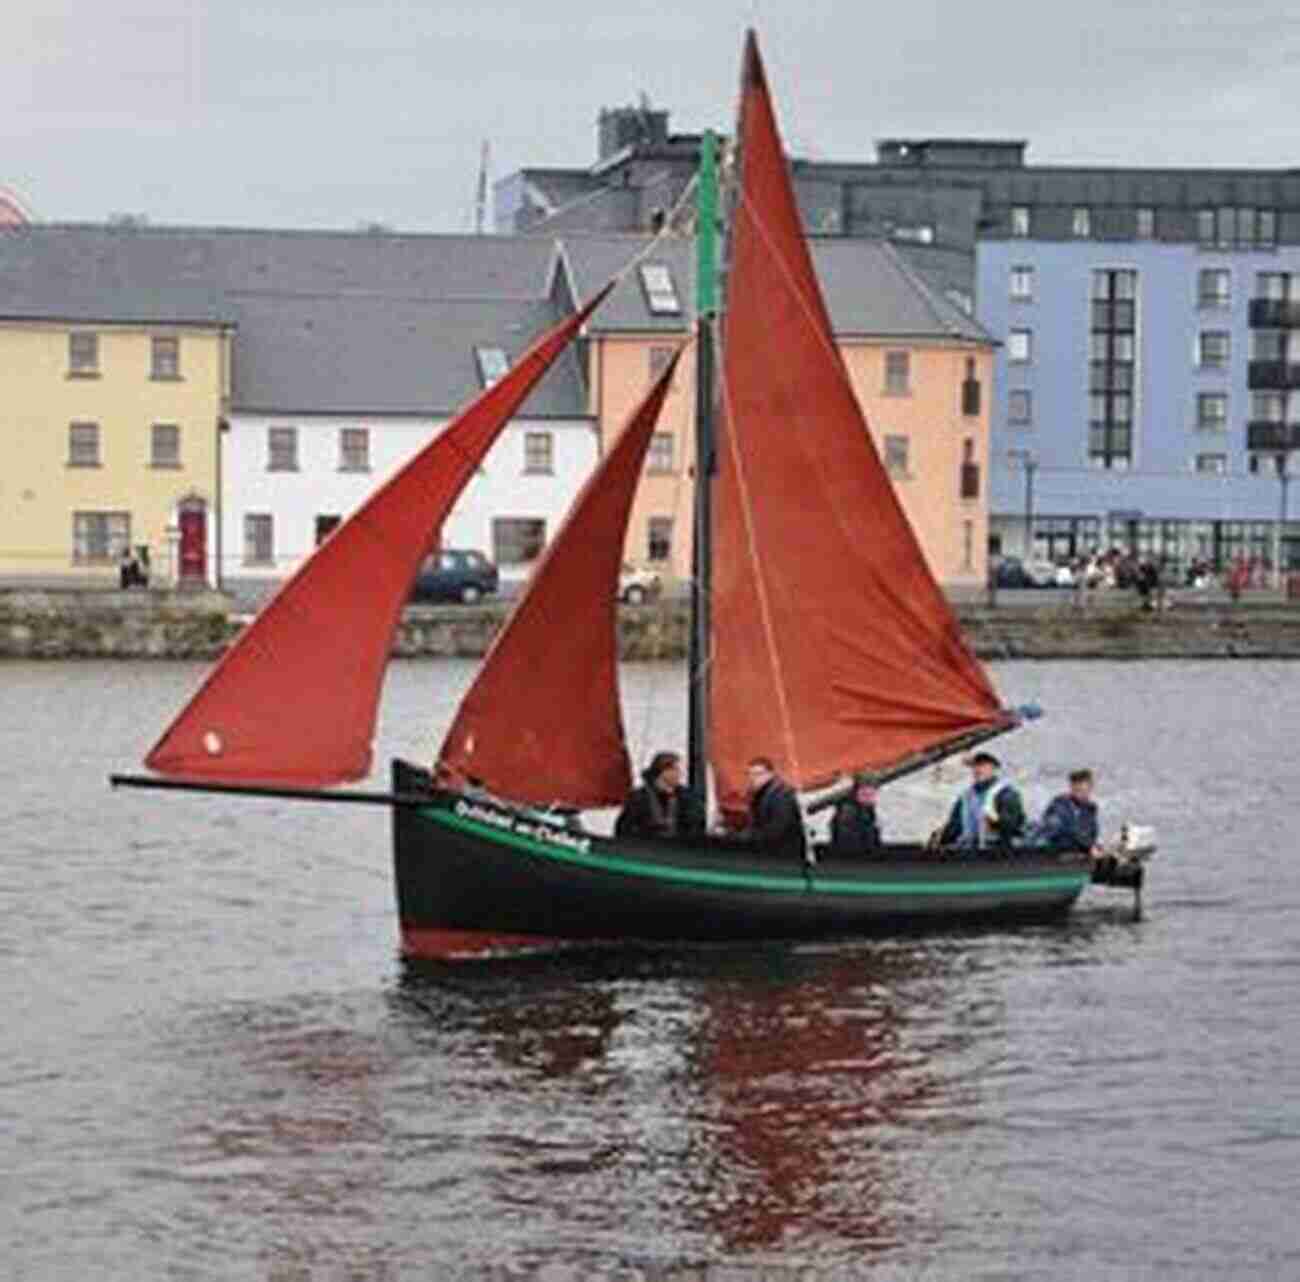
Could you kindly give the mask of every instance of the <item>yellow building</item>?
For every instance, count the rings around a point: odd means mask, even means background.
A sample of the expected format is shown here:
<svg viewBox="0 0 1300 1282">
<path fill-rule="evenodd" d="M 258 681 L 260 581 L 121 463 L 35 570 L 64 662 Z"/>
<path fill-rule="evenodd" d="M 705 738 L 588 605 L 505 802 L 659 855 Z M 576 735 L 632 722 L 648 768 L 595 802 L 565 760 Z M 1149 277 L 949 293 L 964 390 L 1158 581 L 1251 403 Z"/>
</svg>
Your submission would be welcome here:
<svg viewBox="0 0 1300 1282">
<path fill-rule="evenodd" d="M 46 300 L 39 289 L 8 296 L 0 284 L 0 580 L 10 584 L 117 583 L 123 552 L 146 548 L 152 585 L 202 586 L 216 583 L 219 479 L 218 435 L 229 397 L 231 324 L 208 295 L 185 298 L 177 292 L 125 300 L 113 289 L 75 306 L 68 299 L 68 285 L 47 274 Z M 87 282 L 83 278 L 73 286 L 84 300 Z"/>
<path fill-rule="evenodd" d="M 936 579 L 949 586 L 982 585 L 987 572 L 987 476 L 994 341 L 972 318 L 923 282 L 889 243 L 835 237 L 812 241 L 813 255 L 844 361 L 873 438 Z M 692 246 L 686 240 L 664 240 L 644 259 L 646 266 L 666 268 L 677 295 L 647 289 L 639 267 L 629 272 L 588 324 L 588 341 L 593 407 L 606 449 L 672 350 L 686 340 L 694 288 Z M 680 582 L 690 577 L 694 467 L 694 349 L 685 354 L 662 412 L 630 518 L 624 558 Z M 644 236 L 567 236 L 562 243 L 579 294 L 587 295 L 647 248 Z"/>
</svg>

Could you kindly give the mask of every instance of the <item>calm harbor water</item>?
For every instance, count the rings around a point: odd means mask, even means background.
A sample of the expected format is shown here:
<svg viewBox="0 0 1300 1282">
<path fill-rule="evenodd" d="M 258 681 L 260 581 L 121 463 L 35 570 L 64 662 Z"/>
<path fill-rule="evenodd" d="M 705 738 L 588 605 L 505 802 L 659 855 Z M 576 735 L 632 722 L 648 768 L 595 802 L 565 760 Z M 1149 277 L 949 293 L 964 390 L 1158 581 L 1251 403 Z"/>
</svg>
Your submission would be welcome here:
<svg viewBox="0 0 1300 1282">
<path fill-rule="evenodd" d="M 1300 668 L 1278 664 L 996 665 L 1005 697 L 1041 700 L 1050 716 L 1005 743 L 1005 758 L 1036 803 L 1075 762 L 1099 767 L 1107 816 L 1156 823 L 1163 849 L 1152 870 L 1146 920 L 1131 924 L 1127 895 L 1088 891 L 1068 925 L 1030 930 L 961 933 L 836 946 L 568 956 L 417 975 L 397 961 L 385 814 L 367 809 L 109 792 L 105 775 L 133 767 L 203 671 L 184 664 L 0 665 L 0 852 L 0 1276 L 18 1279 L 749 1279 L 1271 1279 L 1300 1277 L 1300 1020 L 1300 855 L 1295 837 Z M 430 755 L 472 668 L 432 662 L 394 665 L 386 693 L 378 754 Z M 626 671 L 628 736 L 638 753 L 681 740 L 680 669 L 643 666 Z M 900 837 L 936 822 L 959 776 L 952 771 L 885 791 L 886 831 Z"/>
</svg>

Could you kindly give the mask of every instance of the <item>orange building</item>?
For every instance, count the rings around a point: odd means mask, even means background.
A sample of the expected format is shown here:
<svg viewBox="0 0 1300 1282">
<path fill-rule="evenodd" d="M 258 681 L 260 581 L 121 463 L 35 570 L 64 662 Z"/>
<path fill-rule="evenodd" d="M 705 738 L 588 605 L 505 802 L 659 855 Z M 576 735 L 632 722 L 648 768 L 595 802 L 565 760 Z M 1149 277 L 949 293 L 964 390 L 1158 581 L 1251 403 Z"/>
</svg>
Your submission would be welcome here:
<svg viewBox="0 0 1300 1282">
<path fill-rule="evenodd" d="M 889 243 L 854 239 L 814 239 L 813 255 L 844 361 L 876 445 L 936 578 L 948 586 L 984 584 L 987 564 L 987 499 L 984 483 L 989 451 L 989 393 L 995 342 L 970 316 L 928 286 Z M 589 324 L 588 341 L 592 409 L 606 447 L 674 348 L 687 340 L 692 321 L 694 281 L 691 241 L 665 238 L 629 271 Z M 626 560 L 657 569 L 671 582 L 688 578 L 691 561 L 694 442 L 694 360 L 690 352 L 681 363 L 652 445 L 629 524 Z M 562 243 L 576 293 L 585 296 L 649 247 L 644 236 L 566 236 Z M 863 514 L 863 536 L 869 537 L 869 514 Z"/>
</svg>

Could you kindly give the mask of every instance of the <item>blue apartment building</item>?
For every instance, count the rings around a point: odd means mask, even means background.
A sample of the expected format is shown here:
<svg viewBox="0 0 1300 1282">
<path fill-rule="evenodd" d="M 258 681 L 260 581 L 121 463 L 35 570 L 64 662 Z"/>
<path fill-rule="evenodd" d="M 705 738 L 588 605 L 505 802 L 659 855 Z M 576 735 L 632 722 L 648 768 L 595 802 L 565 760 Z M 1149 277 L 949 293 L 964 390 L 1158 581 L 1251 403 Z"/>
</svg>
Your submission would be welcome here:
<svg viewBox="0 0 1300 1282">
<path fill-rule="evenodd" d="M 997 357 L 990 466 L 990 535 L 995 551 L 1062 560 L 1115 545 L 1182 569 L 1195 557 L 1223 567 L 1239 555 L 1271 568 L 1281 544 L 1283 566 L 1300 569 L 1300 519 L 1280 524 L 1291 473 L 1280 471 L 1300 436 L 1300 344 L 1288 351 L 1289 323 L 1299 322 L 1300 246 L 1227 247 L 1151 240 L 1035 240 L 1025 237 L 981 240 L 976 253 L 978 317 L 1003 343 Z"/>
</svg>

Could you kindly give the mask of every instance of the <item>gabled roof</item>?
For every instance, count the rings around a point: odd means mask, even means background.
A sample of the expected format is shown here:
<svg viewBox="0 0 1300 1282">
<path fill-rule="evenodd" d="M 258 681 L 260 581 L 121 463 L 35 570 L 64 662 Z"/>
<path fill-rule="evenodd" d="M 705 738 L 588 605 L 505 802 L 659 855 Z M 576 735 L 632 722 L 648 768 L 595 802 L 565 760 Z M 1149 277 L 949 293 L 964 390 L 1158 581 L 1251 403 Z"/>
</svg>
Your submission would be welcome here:
<svg viewBox="0 0 1300 1282">
<path fill-rule="evenodd" d="M 474 349 L 478 346 L 503 348 L 512 364 L 537 335 L 560 319 L 549 300 L 472 300 L 438 301 L 332 296 L 235 295 L 238 323 L 232 404 L 237 411 L 290 413 L 451 415 L 482 390 Z M 520 411 L 519 417 L 587 418 L 587 399 L 576 353 L 571 345 L 557 360 Z"/>
<path fill-rule="evenodd" d="M 897 248 L 889 242 L 850 238 L 813 238 L 809 245 L 835 333 L 841 337 L 951 340 L 990 343 L 993 338 L 970 316 L 930 285 Z M 582 297 L 613 276 L 625 273 L 612 295 L 592 318 L 588 329 L 594 333 L 681 333 L 693 322 L 695 278 L 693 241 L 667 235 L 654 244 L 646 236 L 571 236 L 561 238 L 562 251 Z M 672 273 L 683 308 L 681 316 L 657 315 L 650 311 L 638 270 L 631 266 L 642 254 L 640 261 L 665 263 Z"/>
<path fill-rule="evenodd" d="M 171 322 L 210 319 L 236 323 L 232 407 L 270 412 L 449 414 L 480 390 L 474 346 L 502 347 L 512 359 L 559 316 L 548 294 L 558 253 L 553 239 L 47 224 L 19 229 L 0 238 L 0 315 L 79 322 Z M 587 397 L 577 358 L 570 351 L 558 361 L 521 410 L 521 416 L 588 417 Z"/>
</svg>

